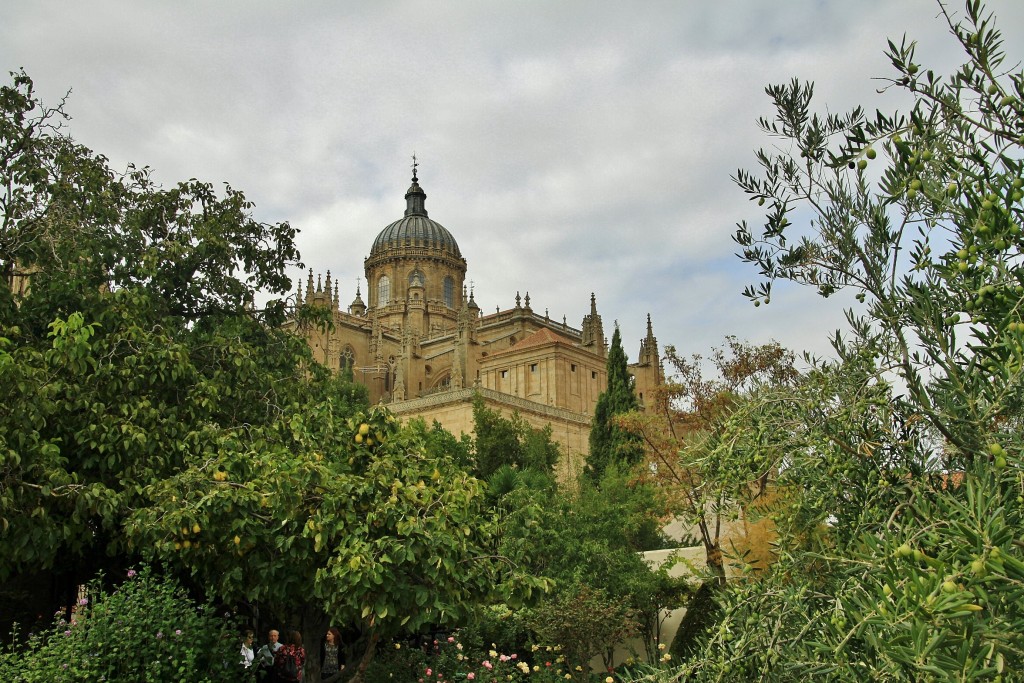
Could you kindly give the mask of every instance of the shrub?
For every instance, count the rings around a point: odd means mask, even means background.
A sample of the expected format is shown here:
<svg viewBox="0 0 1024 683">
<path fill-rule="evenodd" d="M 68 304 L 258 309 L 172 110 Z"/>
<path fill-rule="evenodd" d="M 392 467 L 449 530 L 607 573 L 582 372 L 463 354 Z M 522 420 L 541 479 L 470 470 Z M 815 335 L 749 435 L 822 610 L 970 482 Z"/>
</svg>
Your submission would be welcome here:
<svg viewBox="0 0 1024 683">
<path fill-rule="evenodd" d="M 559 645 L 569 668 L 573 670 L 587 668 L 592 657 L 600 655 L 604 658 L 606 666 L 611 666 L 611 654 L 615 645 L 638 633 L 639 627 L 634 612 L 625 599 L 608 597 L 604 591 L 582 584 L 570 586 L 553 600 L 546 601 L 534 609 L 530 621 L 531 627 L 543 641 Z"/>
<path fill-rule="evenodd" d="M 400 681 L 414 681 L 416 672 L 420 671 L 427 655 L 421 648 L 406 642 L 394 642 L 378 646 L 378 651 L 367 668 L 364 677 L 364 683 L 394 683 Z"/>
<path fill-rule="evenodd" d="M 0 681 L 31 683 L 76 681 L 126 683 L 177 681 L 203 683 L 239 680 L 239 642 L 226 623 L 208 606 L 196 605 L 173 580 L 153 576 L 148 569 L 129 572 L 128 580 L 109 594 L 101 589 L 98 581 L 91 584 L 86 597 L 80 600 L 69 623 L 59 611 L 50 630 L 30 635 L 27 644 L 11 644 L 0 653 Z"/>
</svg>

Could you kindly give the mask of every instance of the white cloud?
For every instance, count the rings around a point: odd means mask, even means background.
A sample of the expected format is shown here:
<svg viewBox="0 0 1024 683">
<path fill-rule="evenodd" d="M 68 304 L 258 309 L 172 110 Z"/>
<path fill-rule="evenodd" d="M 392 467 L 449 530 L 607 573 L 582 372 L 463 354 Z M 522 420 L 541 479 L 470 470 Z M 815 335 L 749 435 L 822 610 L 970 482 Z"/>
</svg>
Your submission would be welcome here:
<svg viewBox="0 0 1024 683">
<path fill-rule="evenodd" d="M 816 81 L 820 106 L 842 112 L 857 104 L 888 109 L 906 103 L 896 96 L 877 96 L 874 77 L 888 73 L 884 39 L 906 34 L 919 39 L 919 60 L 946 72 L 960 57 L 931 0 L 767 3 L 753 0 L 711 3 L 482 2 L 441 4 L 409 1 L 280 3 L 268 1 L 59 3 L 54 0 L 11 4 L 0 27 L 0 66 L 9 70 L 24 66 L 50 104 L 72 87 L 70 130 L 77 140 L 110 157 L 116 169 L 130 162 L 152 166 L 163 183 L 195 177 L 244 189 L 261 220 L 288 220 L 301 231 L 299 242 L 307 265 L 340 279 L 347 304 L 376 232 L 402 215 L 411 153 L 417 152 L 430 215 L 453 232 L 467 258 L 477 300 L 485 311 L 513 305 L 516 291 L 530 292 L 534 309 L 578 326 L 594 291 L 608 331 L 617 318 L 632 356 L 650 311 L 660 342 L 675 344 L 684 353 L 701 352 L 729 335 L 827 352 L 827 333 L 842 325 L 842 299 L 822 300 L 809 290 L 782 287 L 770 306 L 754 309 L 739 293 L 757 274 L 737 260 L 730 236 L 738 219 L 759 220 L 755 206 L 728 180 L 738 167 L 754 167 L 753 149 L 774 144 L 755 127 L 756 117 L 772 113 L 763 86 L 795 77 Z M 1010 54 L 1024 55 L 1024 3 L 996 0 L 989 5 L 1000 15 Z"/>
</svg>

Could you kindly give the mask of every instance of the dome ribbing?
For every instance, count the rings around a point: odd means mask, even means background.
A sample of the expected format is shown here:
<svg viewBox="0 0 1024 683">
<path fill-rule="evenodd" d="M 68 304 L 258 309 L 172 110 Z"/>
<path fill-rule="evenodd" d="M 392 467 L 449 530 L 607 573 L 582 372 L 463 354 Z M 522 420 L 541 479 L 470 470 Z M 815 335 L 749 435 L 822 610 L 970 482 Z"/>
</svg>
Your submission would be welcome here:
<svg viewBox="0 0 1024 683">
<path fill-rule="evenodd" d="M 411 186 L 405 195 L 407 206 L 404 217 L 390 224 L 379 233 L 373 243 L 370 253 L 371 257 L 385 250 L 398 249 L 405 247 L 423 247 L 439 249 L 461 258 L 461 253 L 457 243 L 449 231 L 440 224 L 429 218 L 425 206 L 426 195 L 420 186 L 414 169 Z"/>
</svg>

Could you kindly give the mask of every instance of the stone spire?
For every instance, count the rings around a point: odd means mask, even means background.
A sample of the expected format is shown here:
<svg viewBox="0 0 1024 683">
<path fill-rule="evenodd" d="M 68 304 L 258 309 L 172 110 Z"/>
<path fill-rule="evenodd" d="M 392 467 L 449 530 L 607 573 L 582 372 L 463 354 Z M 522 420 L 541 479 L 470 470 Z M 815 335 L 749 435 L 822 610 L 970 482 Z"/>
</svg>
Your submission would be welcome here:
<svg viewBox="0 0 1024 683">
<path fill-rule="evenodd" d="M 361 297 L 360 286 L 360 281 L 357 277 L 357 290 L 355 299 L 352 302 L 350 306 L 350 310 L 353 315 L 362 316 L 366 314 L 366 305 Z"/>
<path fill-rule="evenodd" d="M 646 337 L 641 341 L 640 350 L 638 356 L 638 364 L 644 364 L 657 365 L 660 361 L 660 357 L 657 340 L 653 333 L 651 317 L 648 312 L 647 319 L 647 328 Z"/>
<path fill-rule="evenodd" d="M 595 293 L 591 293 L 591 300 L 590 313 L 584 317 L 581 332 L 581 342 L 584 347 L 589 347 L 594 352 L 603 356 L 606 352 L 606 346 L 601 316 L 597 312 Z"/>
</svg>

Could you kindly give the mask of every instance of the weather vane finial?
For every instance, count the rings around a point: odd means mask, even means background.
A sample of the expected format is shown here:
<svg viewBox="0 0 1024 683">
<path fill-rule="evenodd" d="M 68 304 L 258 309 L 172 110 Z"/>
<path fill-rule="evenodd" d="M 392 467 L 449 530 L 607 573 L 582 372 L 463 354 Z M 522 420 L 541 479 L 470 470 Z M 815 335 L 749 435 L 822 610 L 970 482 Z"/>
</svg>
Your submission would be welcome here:
<svg viewBox="0 0 1024 683">
<path fill-rule="evenodd" d="M 413 181 L 417 181 L 417 170 L 418 164 L 415 151 L 412 156 L 413 161 L 412 165 L 413 175 Z"/>
</svg>

